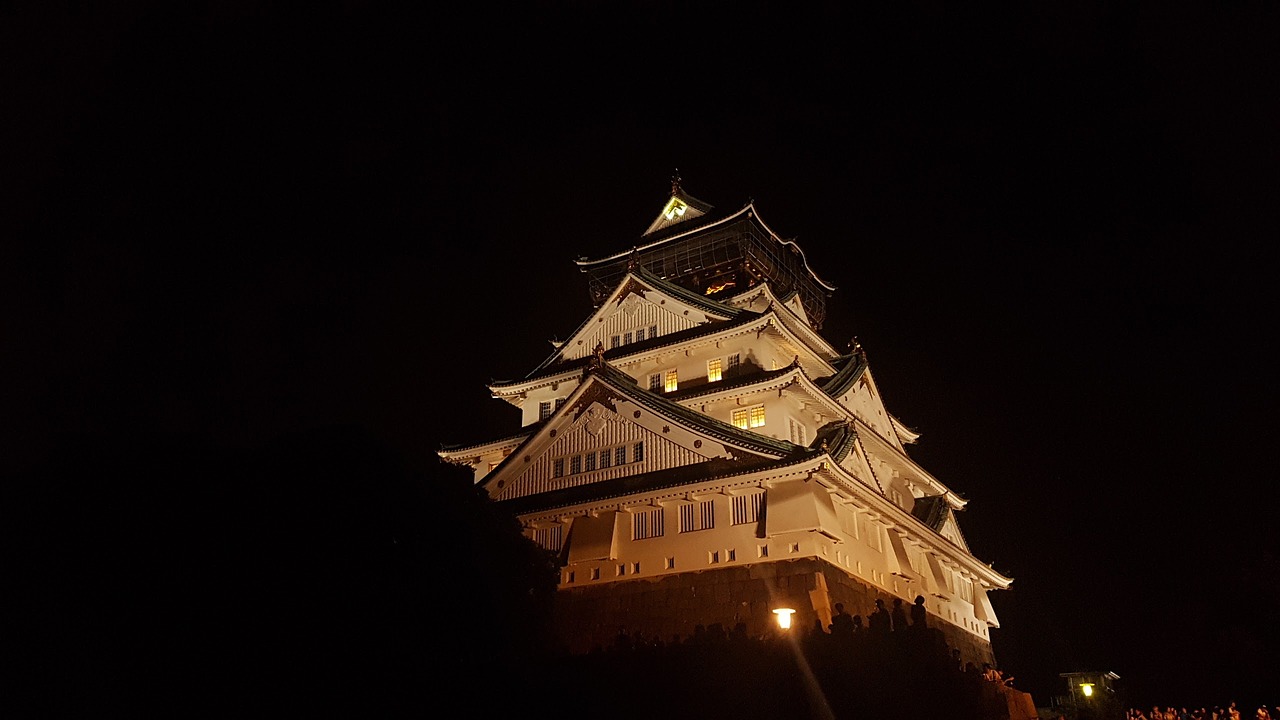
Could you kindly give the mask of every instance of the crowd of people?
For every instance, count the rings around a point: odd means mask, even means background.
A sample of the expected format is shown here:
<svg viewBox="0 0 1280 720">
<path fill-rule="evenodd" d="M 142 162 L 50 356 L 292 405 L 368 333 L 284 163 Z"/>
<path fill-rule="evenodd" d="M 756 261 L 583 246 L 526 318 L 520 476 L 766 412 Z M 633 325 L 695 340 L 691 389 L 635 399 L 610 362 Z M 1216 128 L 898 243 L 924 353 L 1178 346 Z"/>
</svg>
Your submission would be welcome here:
<svg viewBox="0 0 1280 720">
<path fill-rule="evenodd" d="M 663 638 L 620 627 L 612 642 L 601 644 L 574 663 L 582 686 L 593 687 L 591 677 L 645 677 L 654 687 L 679 688 L 683 694 L 679 704 L 692 717 L 695 710 L 722 713 L 732 705 L 735 718 L 806 717 L 795 712 L 797 705 L 810 708 L 814 717 L 881 717 L 898 714 L 916 717 L 947 717 L 953 720 L 983 720 L 994 718 L 1029 720 L 1035 716 L 1031 698 L 1012 688 L 1013 678 L 981 657 L 962 661 L 962 649 L 949 646 L 941 629 L 928 627 L 922 597 L 913 607 L 900 600 L 889 605 L 880 600 L 865 620 L 836 603 L 830 622 L 752 635 L 745 623 L 697 625 L 690 636 Z M 753 678 L 749 691 L 739 685 L 688 683 L 687 679 L 700 677 L 710 665 L 718 668 L 728 676 Z M 1018 716 L 1009 715 L 1010 695 L 1018 696 L 1026 711 Z M 808 694 L 806 676 L 820 689 L 821 701 Z M 813 709 L 821 702 L 830 704 L 830 715 Z"/>
<path fill-rule="evenodd" d="M 1181 708 L 1153 706 L 1150 710 L 1131 708 L 1126 711 L 1125 720 L 1280 720 L 1280 704 L 1269 710 L 1266 706 L 1259 706 L 1252 713 L 1241 711 L 1234 701 L 1224 707 L 1220 706 L 1193 708 Z"/>
</svg>

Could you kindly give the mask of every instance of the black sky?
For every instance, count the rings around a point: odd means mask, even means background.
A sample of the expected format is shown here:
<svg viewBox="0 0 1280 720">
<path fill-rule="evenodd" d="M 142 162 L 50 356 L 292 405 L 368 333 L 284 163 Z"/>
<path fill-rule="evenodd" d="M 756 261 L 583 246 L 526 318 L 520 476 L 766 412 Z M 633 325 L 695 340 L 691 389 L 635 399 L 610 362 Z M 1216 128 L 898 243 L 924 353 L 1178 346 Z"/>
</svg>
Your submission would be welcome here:
<svg viewBox="0 0 1280 720">
<path fill-rule="evenodd" d="M 916 3 L 872 7 L 770 3 L 537 3 L 451 9 L 451 18 L 413 6 L 336 3 L 298 10 L 258 3 L 130 3 L 8 11 L 0 29 L 3 123 L 4 273 L 5 456 L 13 469 L 38 465 L 61 434 L 182 433 L 245 448 L 293 430 L 336 424 L 361 425 L 424 464 L 441 444 L 476 441 L 517 430 L 519 413 L 488 397 L 486 382 L 525 375 L 591 310 L 575 259 L 629 248 L 659 209 L 677 167 L 688 192 L 723 209 L 753 201 L 770 227 L 800 244 L 817 273 L 836 286 L 823 334 L 837 346 L 858 335 L 891 412 L 923 435 L 912 457 L 972 503 L 960 520 L 975 554 L 1016 579 L 1011 591 L 995 594 L 997 655 L 1026 688 L 1047 695 L 1062 671 L 1112 670 L 1149 704 L 1279 703 L 1280 571 L 1272 485 L 1274 274 L 1270 251 L 1276 234 L 1277 7 L 1264 3 L 1001 3 L 979 8 Z"/>
</svg>

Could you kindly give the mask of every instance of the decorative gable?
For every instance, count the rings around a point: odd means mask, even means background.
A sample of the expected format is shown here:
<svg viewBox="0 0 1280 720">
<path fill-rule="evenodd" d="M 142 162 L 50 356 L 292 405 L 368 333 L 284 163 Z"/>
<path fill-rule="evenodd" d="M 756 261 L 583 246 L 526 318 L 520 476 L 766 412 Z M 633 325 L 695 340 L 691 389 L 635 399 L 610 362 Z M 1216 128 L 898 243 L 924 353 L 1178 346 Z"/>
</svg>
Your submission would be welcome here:
<svg viewBox="0 0 1280 720">
<path fill-rule="evenodd" d="M 756 453 L 726 444 L 726 437 L 716 437 L 710 420 L 634 388 L 626 393 L 615 382 L 630 383 L 630 378 L 604 365 L 588 373 L 584 381 L 546 423 L 481 483 L 495 500 L 507 500 L 585 486 L 614 479 L 682 467 L 720 458 L 737 460 L 752 456 Z M 608 373 L 619 377 L 606 380 L 600 375 Z"/>
<path fill-rule="evenodd" d="M 680 223 L 689 221 L 706 214 L 712 210 L 712 206 L 685 193 L 680 186 L 680 179 L 677 174 L 672 180 L 672 191 L 662 209 L 642 236 L 648 236 Z"/>
<path fill-rule="evenodd" d="M 591 354 L 598 345 L 608 350 L 686 330 L 712 321 L 726 319 L 729 314 L 713 315 L 704 307 L 695 306 L 672 294 L 666 293 L 630 274 L 614 292 L 562 347 L 561 358 L 565 361 L 572 361 Z"/>
</svg>

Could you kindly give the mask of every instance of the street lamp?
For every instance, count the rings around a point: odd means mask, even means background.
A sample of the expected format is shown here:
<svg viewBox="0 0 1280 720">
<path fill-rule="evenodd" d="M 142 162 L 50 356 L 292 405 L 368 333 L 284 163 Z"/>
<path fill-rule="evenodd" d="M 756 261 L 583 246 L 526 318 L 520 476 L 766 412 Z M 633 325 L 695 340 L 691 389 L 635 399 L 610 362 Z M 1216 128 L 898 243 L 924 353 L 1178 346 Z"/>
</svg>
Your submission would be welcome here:
<svg viewBox="0 0 1280 720">
<path fill-rule="evenodd" d="M 777 621 L 780 628 L 787 631 L 791 626 L 791 616 L 797 611 L 791 608 L 780 608 L 772 610 L 777 616 Z"/>
</svg>

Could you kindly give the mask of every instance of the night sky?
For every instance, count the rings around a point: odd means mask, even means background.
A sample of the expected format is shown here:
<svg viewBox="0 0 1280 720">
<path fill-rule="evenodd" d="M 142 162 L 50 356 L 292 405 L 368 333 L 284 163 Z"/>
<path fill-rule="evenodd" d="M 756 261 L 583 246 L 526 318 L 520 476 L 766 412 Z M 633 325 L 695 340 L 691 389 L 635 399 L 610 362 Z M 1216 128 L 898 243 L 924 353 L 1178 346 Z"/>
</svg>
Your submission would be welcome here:
<svg viewBox="0 0 1280 720">
<path fill-rule="evenodd" d="M 728 211 L 753 201 L 768 226 L 799 243 L 816 273 L 835 287 L 822 334 L 838 348 L 859 337 L 890 412 L 923 435 L 909 454 L 971 504 L 959 518 L 973 552 L 1015 582 L 991 598 L 1003 625 L 993 636 L 998 660 L 1038 700 L 1059 689 L 1058 672 L 1111 670 L 1143 704 L 1280 703 L 1280 541 L 1274 514 L 1274 245 L 1277 233 L 1277 6 L 1266 3 L 1000 3 L 956 9 L 941 3 L 763 3 L 528 3 L 429 10 L 355 2 L 324 4 L 298 12 L 260 3 L 123 3 L 7 11 L 0 23 L 3 357 L 4 457 L 10 472 L 41 466 L 67 434 L 105 438 L 172 432 L 220 447 L 251 447 L 293 431 L 337 425 L 359 426 L 428 468 L 441 444 L 477 442 L 518 430 L 519 411 L 489 397 L 487 382 L 526 375 L 591 311 L 585 280 L 572 261 L 629 249 L 664 203 L 675 171 L 689 194 Z"/>
</svg>

